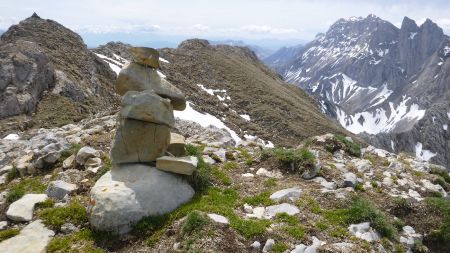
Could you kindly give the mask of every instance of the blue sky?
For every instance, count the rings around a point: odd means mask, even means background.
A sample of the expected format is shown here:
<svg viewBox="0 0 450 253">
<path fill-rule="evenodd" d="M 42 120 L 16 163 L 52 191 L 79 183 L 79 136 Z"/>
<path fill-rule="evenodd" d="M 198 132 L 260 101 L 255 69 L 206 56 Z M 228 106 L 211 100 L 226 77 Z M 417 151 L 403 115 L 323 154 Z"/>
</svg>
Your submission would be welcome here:
<svg viewBox="0 0 450 253">
<path fill-rule="evenodd" d="M 165 46 L 174 46 L 186 38 L 203 38 L 213 40 L 224 40 L 228 39 L 243 40 L 249 43 L 274 48 L 284 45 L 292 45 L 306 42 L 314 38 L 317 33 L 326 31 L 330 25 L 340 18 L 347 18 L 353 16 L 366 16 L 372 13 L 398 26 L 405 15 L 416 20 L 419 25 L 428 17 L 443 28 L 446 34 L 450 34 L 450 2 L 442 0 L 431 1 L 401 0 L 356 1 L 338 0 L 309 1 L 295 0 L 194 0 L 187 1 L 165 0 L 154 1 L 148 0 L 44 0 L 0 0 L 0 29 L 5 30 L 11 25 L 29 16 L 35 11 L 43 18 L 53 19 L 79 33 L 90 47 L 113 40 L 118 40 L 134 44 L 158 47 Z"/>
</svg>

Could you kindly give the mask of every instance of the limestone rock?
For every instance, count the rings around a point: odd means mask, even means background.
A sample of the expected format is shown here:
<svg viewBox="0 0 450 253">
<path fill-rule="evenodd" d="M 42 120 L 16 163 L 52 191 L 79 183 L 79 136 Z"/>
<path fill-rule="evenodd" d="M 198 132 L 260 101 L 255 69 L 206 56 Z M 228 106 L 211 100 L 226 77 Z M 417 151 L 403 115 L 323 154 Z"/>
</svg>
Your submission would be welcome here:
<svg viewBox="0 0 450 253">
<path fill-rule="evenodd" d="M 67 158 L 63 161 L 63 168 L 66 169 L 67 169 L 73 166 L 73 163 L 75 159 L 75 155 L 73 154 Z"/>
<path fill-rule="evenodd" d="M 264 216 L 267 218 L 272 218 L 276 216 L 277 214 L 282 213 L 286 213 L 290 215 L 298 214 L 299 213 L 299 209 L 295 206 L 291 204 L 285 203 L 281 203 L 283 204 L 268 206 L 265 210 Z"/>
<path fill-rule="evenodd" d="M 272 250 L 273 246 L 275 243 L 276 242 L 272 239 L 268 239 L 265 244 L 262 251 L 264 253 L 266 253 Z"/>
<path fill-rule="evenodd" d="M 156 49 L 145 47 L 132 47 L 128 49 L 131 54 L 133 62 L 148 66 L 154 68 L 159 68 L 159 53 Z"/>
<path fill-rule="evenodd" d="M 80 165 L 84 165 L 89 158 L 95 157 L 99 157 L 100 155 L 99 151 L 98 151 L 91 147 L 85 146 L 86 147 L 82 147 L 78 152 L 76 156 L 76 162 Z"/>
<path fill-rule="evenodd" d="M 33 217 L 33 213 L 35 204 L 45 201 L 48 198 L 46 194 L 26 194 L 21 198 L 10 205 L 6 213 L 7 217 L 12 220 L 17 221 L 31 221 Z"/>
<path fill-rule="evenodd" d="M 178 175 L 158 170 L 153 167 L 141 164 L 123 164 L 116 165 L 108 172 L 99 179 L 91 190 L 90 195 L 91 200 L 88 210 L 90 224 L 94 229 L 99 230 L 122 234 L 131 230 L 132 226 L 138 222 L 143 217 L 163 214 L 173 210 L 182 204 L 187 202 L 194 196 L 194 191 L 190 185 Z"/>
<path fill-rule="evenodd" d="M 174 118 L 173 109 L 170 100 L 161 97 L 157 95 L 151 90 L 145 90 L 140 92 L 138 91 L 129 91 L 123 96 L 122 101 L 121 117 L 131 119 L 166 125 L 173 128 L 175 122 Z"/>
<path fill-rule="evenodd" d="M 85 169 L 89 172 L 96 174 L 98 170 L 102 167 L 102 160 L 100 158 L 96 157 L 92 158 L 89 158 L 84 165 Z"/>
<path fill-rule="evenodd" d="M 292 187 L 294 188 L 289 188 L 278 191 L 270 195 L 270 199 L 277 201 L 293 201 L 297 200 L 300 196 L 302 191 L 298 188 L 296 187 Z"/>
<path fill-rule="evenodd" d="M 228 224 L 229 222 L 227 218 L 221 215 L 216 214 L 212 213 L 210 213 L 209 212 L 208 217 L 215 222 L 223 224 Z"/>
<path fill-rule="evenodd" d="M 348 228 L 349 232 L 355 236 L 364 240 L 369 241 L 367 242 L 377 241 L 381 238 L 380 237 L 377 232 L 372 229 L 369 222 L 362 222 L 364 223 L 356 224 L 351 224 Z"/>
<path fill-rule="evenodd" d="M 197 167 L 198 161 L 197 157 L 192 156 L 180 157 L 174 157 L 164 156 L 156 159 L 156 168 L 160 170 L 179 174 L 190 175 L 195 171 Z"/>
<path fill-rule="evenodd" d="M 4 241 L 0 242 L 0 252 L 17 253 L 45 253 L 48 245 L 51 239 L 54 235 L 53 231 L 46 228 L 41 220 L 36 220 L 23 228 L 17 236 L 11 238 Z"/>
<path fill-rule="evenodd" d="M 357 183 L 357 176 L 355 174 L 351 172 L 348 172 L 343 175 L 344 179 L 344 185 L 347 187 L 355 187 Z"/>
<path fill-rule="evenodd" d="M 69 195 L 73 192 L 77 190 L 77 185 L 69 183 L 59 180 L 55 181 L 50 182 L 46 191 L 48 196 L 56 199 L 61 200 L 67 195 Z"/>
<path fill-rule="evenodd" d="M 185 137 L 179 134 L 170 132 L 170 142 L 166 152 L 168 152 L 173 155 L 178 157 L 180 156 L 184 156 L 186 152 L 185 149 Z"/>
<path fill-rule="evenodd" d="M 186 107 L 186 100 L 184 96 L 181 91 L 166 80 L 160 77 L 156 69 L 154 69 L 134 63 L 130 63 L 123 68 L 120 73 L 116 81 L 116 91 L 119 95 L 123 95 L 129 91 L 137 91 L 152 90 L 161 97 L 170 99 L 172 105 L 175 110 L 184 110 Z"/>
<path fill-rule="evenodd" d="M 155 161 L 157 157 L 163 156 L 166 150 L 170 140 L 170 131 L 168 126 L 129 119 L 121 119 L 111 151 L 111 159 L 113 163 L 122 163 L 145 162 Z M 149 141 L 153 141 L 153 143 L 149 143 Z"/>
</svg>

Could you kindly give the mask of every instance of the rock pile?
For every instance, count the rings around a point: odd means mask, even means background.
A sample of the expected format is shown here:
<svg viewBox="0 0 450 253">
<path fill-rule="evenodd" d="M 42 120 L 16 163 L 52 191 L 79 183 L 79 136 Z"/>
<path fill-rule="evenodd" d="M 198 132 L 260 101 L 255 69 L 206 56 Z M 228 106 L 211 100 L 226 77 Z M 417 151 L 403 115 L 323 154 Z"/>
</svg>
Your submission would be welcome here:
<svg viewBox="0 0 450 253">
<path fill-rule="evenodd" d="M 144 217 L 163 214 L 171 211 L 192 198 L 194 191 L 190 185 L 181 177 L 177 174 L 191 175 L 197 168 L 197 157 L 173 157 L 173 155 L 184 155 L 184 137 L 172 134 L 175 137 L 171 145 L 171 129 L 175 123 L 173 110 L 184 110 L 186 103 L 185 97 L 177 88 L 161 77 L 157 69 L 159 65 L 159 52 L 150 48 L 132 48 L 130 51 L 133 57 L 133 61 L 123 68 L 119 74 L 116 83 L 116 90 L 118 94 L 123 95 L 121 108 L 115 139 L 110 153 L 113 166 L 111 170 L 99 179 L 91 190 L 91 198 L 89 212 L 91 225 L 94 229 L 108 231 L 121 234 L 129 231 L 134 224 Z M 156 167 L 149 165 L 156 162 Z M 164 156 L 167 152 L 169 156 Z"/>
</svg>

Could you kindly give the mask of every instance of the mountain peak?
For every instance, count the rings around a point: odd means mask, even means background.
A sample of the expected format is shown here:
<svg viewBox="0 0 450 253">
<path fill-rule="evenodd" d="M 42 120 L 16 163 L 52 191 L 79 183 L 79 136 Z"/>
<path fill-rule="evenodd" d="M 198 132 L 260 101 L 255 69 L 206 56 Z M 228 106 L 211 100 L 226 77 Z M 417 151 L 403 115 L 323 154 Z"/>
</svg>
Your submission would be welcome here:
<svg viewBox="0 0 450 253">
<path fill-rule="evenodd" d="M 401 29 L 401 30 L 414 31 L 418 30 L 419 28 L 414 20 L 409 18 L 410 17 L 405 16 L 402 22 Z"/>
<path fill-rule="evenodd" d="M 40 19 L 40 16 L 36 14 L 38 13 L 34 12 L 31 17 L 32 18 L 36 18 Z"/>
</svg>

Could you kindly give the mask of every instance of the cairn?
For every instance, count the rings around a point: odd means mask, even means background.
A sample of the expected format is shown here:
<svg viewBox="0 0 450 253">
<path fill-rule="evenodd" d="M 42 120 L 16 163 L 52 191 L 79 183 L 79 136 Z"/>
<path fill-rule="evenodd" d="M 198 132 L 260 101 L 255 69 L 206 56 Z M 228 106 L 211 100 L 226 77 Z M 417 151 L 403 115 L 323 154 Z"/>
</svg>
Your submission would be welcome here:
<svg viewBox="0 0 450 253">
<path fill-rule="evenodd" d="M 180 205 L 190 200 L 194 194 L 192 187 L 178 174 L 191 175 L 197 168 L 197 157 L 184 157 L 184 137 L 170 132 L 175 123 L 173 110 L 184 110 L 186 106 L 186 101 L 182 92 L 162 77 L 158 71 L 159 65 L 159 53 L 153 48 L 135 47 L 130 49 L 133 58 L 131 63 L 124 67 L 119 74 L 116 83 L 116 92 L 123 96 L 116 134 L 110 153 L 112 169 L 98 180 L 91 191 L 91 199 L 89 209 L 89 217 L 91 225 L 94 229 L 121 234 L 128 232 L 142 217 L 160 215 L 171 211 Z"/>
</svg>

